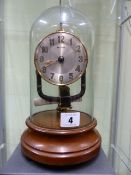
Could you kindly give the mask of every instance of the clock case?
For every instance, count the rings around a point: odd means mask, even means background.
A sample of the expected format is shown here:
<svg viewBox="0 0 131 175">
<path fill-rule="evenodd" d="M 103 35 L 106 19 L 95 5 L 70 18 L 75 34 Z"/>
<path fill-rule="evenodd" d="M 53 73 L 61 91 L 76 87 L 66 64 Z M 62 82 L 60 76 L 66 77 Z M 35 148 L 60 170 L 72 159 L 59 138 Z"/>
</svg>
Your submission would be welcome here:
<svg viewBox="0 0 131 175">
<path fill-rule="evenodd" d="M 89 160 L 93 158 L 98 155 L 101 143 L 101 136 L 95 128 L 97 124 L 97 122 L 93 115 L 93 56 L 94 34 L 94 30 L 92 25 L 88 18 L 78 11 L 74 9 L 64 2 L 61 6 L 52 7 L 43 12 L 43 14 L 37 19 L 32 26 L 30 34 L 30 103 L 30 115 L 25 122 L 28 127 L 24 132 L 21 137 L 21 149 L 24 155 L 29 158 L 40 163 L 50 165 L 61 166 L 78 164 Z M 87 51 L 88 57 L 88 64 L 85 72 L 81 76 L 78 80 L 68 85 L 54 85 L 44 80 L 36 69 L 34 62 L 34 57 L 36 48 L 40 41 L 48 35 L 55 32 L 63 30 L 79 38 L 85 47 Z M 61 126 L 61 113 L 72 114 L 80 113 L 80 123 L 74 127 L 73 125 L 67 126 Z"/>
</svg>

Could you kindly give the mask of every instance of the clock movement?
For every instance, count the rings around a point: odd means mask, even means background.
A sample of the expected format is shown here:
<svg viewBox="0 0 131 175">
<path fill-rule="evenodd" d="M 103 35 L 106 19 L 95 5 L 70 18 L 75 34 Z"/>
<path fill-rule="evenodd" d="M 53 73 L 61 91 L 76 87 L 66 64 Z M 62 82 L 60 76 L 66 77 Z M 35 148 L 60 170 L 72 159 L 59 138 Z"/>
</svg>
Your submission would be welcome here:
<svg viewBox="0 0 131 175">
<path fill-rule="evenodd" d="M 97 123 L 95 118 L 93 116 L 93 55 L 94 31 L 91 22 L 81 13 L 70 6 L 67 1 L 63 0 L 63 1 L 60 0 L 58 6 L 47 9 L 34 23 L 31 29 L 30 42 L 30 66 L 31 70 L 30 77 L 31 81 L 30 86 L 31 93 L 30 96 L 31 112 L 30 117 L 27 118 L 26 123 L 28 127 L 21 136 L 21 148 L 24 155 L 29 158 L 40 163 L 51 165 L 61 166 L 77 164 L 87 161 L 95 157 L 99 152 L 101 141 L 101 136 L 95 128 Z"/>
</svg>

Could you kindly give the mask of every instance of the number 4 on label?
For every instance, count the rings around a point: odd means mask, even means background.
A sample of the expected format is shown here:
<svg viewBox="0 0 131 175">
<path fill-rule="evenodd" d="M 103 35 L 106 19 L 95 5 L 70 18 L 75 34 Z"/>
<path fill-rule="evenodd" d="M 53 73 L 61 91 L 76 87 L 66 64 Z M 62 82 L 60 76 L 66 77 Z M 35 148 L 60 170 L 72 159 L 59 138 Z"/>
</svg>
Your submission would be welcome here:
<svg viewBox="0 0 131 175">
<path fill-rule="evenodd" d="M 61 127 L 76 127 L 80 125 L 80 112 L 73 112 L 71 113 L 61 113 L 60 124 Z"/>
<path fill-rule="evenodd" d="M 72 124 L 73 122 L 73 117 L 70 117 L 68 122 Z"/>
</svg>

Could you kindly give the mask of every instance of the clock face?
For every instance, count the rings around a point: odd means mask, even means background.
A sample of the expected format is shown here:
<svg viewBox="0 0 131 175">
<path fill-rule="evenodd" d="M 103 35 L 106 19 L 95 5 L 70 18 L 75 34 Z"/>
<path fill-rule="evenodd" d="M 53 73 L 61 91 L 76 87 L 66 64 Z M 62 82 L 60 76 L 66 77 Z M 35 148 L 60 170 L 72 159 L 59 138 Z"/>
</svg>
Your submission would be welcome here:
<svg viewBox="0 0 131 175">
<path fill-rule="evenodd" d="M 80 78 L 85 71 L 88 62 L 88 58 L 86 50 L 84 46 L 78 38 L 71 34 L 62 31 L 58 31 L 60 32 L 53 33 L 44 38 L 38 45 L 36 48 L 35 53 L 34 61 L 36 68 L 36 69 L 43 79 L 49 82 L 50 83 L 57 85 L 65 85 L 70 84 L 74 82 Z"/>
</svg>

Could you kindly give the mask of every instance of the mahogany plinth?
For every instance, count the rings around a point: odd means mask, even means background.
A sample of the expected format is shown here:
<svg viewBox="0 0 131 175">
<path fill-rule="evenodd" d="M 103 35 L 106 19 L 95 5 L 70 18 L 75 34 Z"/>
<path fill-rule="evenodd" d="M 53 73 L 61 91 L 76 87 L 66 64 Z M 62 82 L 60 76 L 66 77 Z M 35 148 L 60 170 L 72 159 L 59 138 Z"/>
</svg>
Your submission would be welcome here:
<svg viewBox="0 0 131 175">
<path fill-rule="evenodd" d="M 78 127 L 66 128 L 60 127 L 60 113 L 54 110 L 50 110 L 52 111 L 47 111 L 38 113 L 33 116 L 28 118 L 26 122 L 28 129 L 24 131 L 24 132 L 21 137 L 21 148 L 24 155 L 29 158 L 40 163 L 49 165 L 62 166 L 78 164 L 89 160 L 95 157 L 99 152 L 100 147 L 101 143 L 101 138 L 98 132 L 95 128 L 96 124 L 96 120 L 91 118 L 92 117 L 87 114 L 82 112 L 80 112 L 80 126 Z"/>
</svg>

